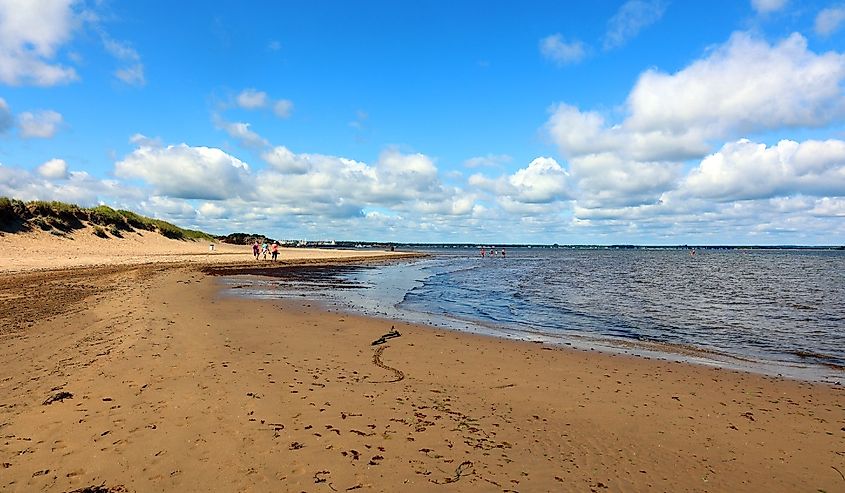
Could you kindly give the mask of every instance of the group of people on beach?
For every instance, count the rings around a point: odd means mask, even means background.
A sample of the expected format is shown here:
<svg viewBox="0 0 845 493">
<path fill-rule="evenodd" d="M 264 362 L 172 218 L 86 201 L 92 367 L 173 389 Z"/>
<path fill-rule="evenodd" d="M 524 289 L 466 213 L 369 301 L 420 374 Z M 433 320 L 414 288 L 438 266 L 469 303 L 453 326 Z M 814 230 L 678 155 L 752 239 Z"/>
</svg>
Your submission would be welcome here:
<svg viewBox="0 0 845 493">
<path fill-rule="evenodd" d="M 256 260 L 259 260 L 259 256 L 263 254 L 263 259 L 266 260 L 269 252 L 273 261 L 277 260 L 279 253 L 279 246 L 278 242 L 273 242 L 272 246 L 265 240 L 260 246 L 257 240 L 253 243 L 253 254 Z"/>
<path fill-rule="evenodd" d="M 497 255 L 497 251 L 493 248 L 492 247 L 489 251 L 489 255 L 490 257 L 494 257 Z M 484 247 L 482 247 L 480 251 L 480 254 L 483 259 L 487 254 L 487 253 Z M 501 248 L 500 253 L 501 257 L 505 258 L 506 256 L 506 252 L 504 248 Z"/>
</svg>

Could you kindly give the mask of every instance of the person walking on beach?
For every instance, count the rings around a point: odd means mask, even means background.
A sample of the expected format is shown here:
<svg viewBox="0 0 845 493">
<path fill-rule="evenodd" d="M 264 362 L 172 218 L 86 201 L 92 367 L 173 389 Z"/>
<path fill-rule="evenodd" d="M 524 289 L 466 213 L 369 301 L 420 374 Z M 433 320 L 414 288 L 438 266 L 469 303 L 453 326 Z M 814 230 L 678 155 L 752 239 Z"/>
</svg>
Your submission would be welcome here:
<svg viewBox="0 0 845 493">
<path fill-rule="evenodd" d="M 253 253 L 256 260 L 258 260 L 259 256 L 259 251 L 260 253 L 259 247 L 260 249 L 258 241 L 256 240 L 253 245 Z"/>
<path fill-rule="evenodd" d="M 265 239 L 264 243 L 262 245 L 261 250 L 263 254 L 263 259 L 266 260 L 267 256 L 267 255 L 269 252 L 269 245 Z"/>
<path fill-rule="evenodd" d="M 273 261 L 276 261 L 279 253 L 279 244 L 275 241 L 272 246 L 271 256 Z"/>
</svg>

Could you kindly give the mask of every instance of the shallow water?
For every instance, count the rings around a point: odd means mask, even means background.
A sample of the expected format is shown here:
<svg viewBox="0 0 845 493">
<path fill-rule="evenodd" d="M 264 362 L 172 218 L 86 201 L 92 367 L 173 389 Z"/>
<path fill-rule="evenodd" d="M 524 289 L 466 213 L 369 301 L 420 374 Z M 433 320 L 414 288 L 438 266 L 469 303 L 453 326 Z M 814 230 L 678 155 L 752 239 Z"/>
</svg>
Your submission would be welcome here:
<svg viewBox="0 0 845 493">
<path fill-rule="evenodd" d="M 508 249 L 507 258 L 481 258 L 475 250 L 434 250 L 432 257 L 418 262 L 377 267 L 328 269 L 307 279 L 254 279 L 242 290 L 247 296 L 272 297 L 308 296 L 368 314 L 516 338 L 590 346 L 664 353 L 706 363 L 815 380 L 842 382 L 845 364 L 845 252 L 790 250 L 700 250 L 693 256 L 684 250 L 612 250 Z"/>
</svg>

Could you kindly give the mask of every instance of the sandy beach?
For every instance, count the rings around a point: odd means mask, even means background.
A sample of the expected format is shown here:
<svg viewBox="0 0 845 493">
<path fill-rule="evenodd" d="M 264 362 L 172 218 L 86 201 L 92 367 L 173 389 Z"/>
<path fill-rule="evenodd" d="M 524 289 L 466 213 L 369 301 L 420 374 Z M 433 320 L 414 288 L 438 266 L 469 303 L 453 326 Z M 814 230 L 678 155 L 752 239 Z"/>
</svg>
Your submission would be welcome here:
<svg viewBox="0 0 845 493">
<path fill-rule="evenodd" d="M 252 260 L 251 245 L 237 245 L 218 242 L 186 241 L 172 240 L 158 234 L 144 231 L 124 232 L 122 238 L 101 238 L 94 235 L 90 226 L 73 234 L 61 237 L 39 231 L 0 235 L 0 273 L 87 267 L 150 264 L 168 264 L 183 263 L 200 265 L 236 263 Z M 306 248 L 280 248 L 279 263 L 295 260 L 300 263 L 330 259 L 346 259 L 362 257 L 397 256 L 388 252 L 373 250 L 333 250 Z"/>
<path fill-rule="evenodd" d="M 696 491 L 845 491 L 845 389 L 646 358 L 515 342 L 350 315 L 303 300 L 277 302 L 246 300 L 222 295 L 219 279 L 203 270 L 212 265 L 254 265 L 247 247 L 219 246 L 210 254 L 207 245 L 163 240 L 105 240 L 88 246 L 89 239 L 28 241 L 25 235 L 6 235 L 0 245 L 0 491 L 68 491 L 97 486 L 118 491 Z M 388 254 L 297 250 L 283 250 L 284 262 L 352 262 Z M 371 343 L 394 328 L 402 335 L 375 346 Z"/>
</svg>

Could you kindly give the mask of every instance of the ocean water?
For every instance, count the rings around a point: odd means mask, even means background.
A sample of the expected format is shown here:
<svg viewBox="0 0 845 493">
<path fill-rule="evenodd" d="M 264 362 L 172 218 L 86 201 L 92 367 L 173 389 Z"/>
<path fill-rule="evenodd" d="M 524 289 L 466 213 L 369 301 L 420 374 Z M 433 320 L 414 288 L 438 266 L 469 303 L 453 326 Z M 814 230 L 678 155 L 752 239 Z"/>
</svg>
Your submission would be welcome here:
<svg viewBox="0 0 845 493">
<path fill-rule="evenodd" d="M 433 250 L 429 259 L 383 266 L 301 269 L 275 277 L 230 278 L 226 283 L 238 286 L 241 295 L 266 298 L 303 297 L 366 314 L 512 338 L 651 355 L 805 379 L 842 383 L 845 378 L 845 251 L 786 250 L 698 250 L 694 256 L 683 250 L 584 250 L 536 249 L 508 249 L 507 257 L 481 258 L 476 250 Z"/>
</svg>

